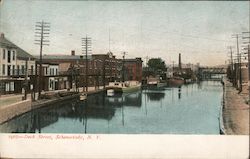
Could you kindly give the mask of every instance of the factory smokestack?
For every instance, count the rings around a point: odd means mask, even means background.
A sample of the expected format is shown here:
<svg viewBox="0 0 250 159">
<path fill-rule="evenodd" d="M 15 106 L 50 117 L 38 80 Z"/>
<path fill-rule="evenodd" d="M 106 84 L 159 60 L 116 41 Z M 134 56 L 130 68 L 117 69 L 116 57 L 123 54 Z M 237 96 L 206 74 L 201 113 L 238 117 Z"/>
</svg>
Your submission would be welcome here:
<svg viewBox="0 0 250 159">
<path fill-rule="evenodd" d="M 179 69 L 181 70 L 182 69 L 181 62 L 181 53 L 179 53 Z"/>
</svg>

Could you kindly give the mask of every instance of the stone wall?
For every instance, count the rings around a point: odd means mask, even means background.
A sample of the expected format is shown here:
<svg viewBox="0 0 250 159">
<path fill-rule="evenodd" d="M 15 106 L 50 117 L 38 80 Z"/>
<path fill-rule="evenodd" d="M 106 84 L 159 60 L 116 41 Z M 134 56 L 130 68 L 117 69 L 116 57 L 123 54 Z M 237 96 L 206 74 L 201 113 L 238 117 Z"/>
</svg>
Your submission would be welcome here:
<svg viewBox="0 0 250 159">
<path fill-rule="evenodd" d="M 23 101 L 22 101 L 9 105 L 1 107 L 0 108 L 0 123 L 2 123 L 10 119 L 15 117 L 16 116 L 20 115 L 31 110 L 31 100 L 25 100 Z"/>
</svg>

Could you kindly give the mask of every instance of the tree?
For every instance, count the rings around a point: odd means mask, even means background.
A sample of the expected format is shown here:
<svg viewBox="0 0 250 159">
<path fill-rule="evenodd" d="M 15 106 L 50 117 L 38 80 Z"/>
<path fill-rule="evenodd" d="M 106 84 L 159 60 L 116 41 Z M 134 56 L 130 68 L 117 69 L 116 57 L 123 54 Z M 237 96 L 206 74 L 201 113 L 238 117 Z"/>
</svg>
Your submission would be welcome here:
<svg viewBox="0 0 250 159">
<path fill-rule="evenodd" d="M 164 72 L 166 69 L 166 65 L 164 61 L 160 58 L 153 58 L 149 59 L 148 63 L 147 63 L 150 70 L 154 71 L 155 72 Z"/>
</svg>

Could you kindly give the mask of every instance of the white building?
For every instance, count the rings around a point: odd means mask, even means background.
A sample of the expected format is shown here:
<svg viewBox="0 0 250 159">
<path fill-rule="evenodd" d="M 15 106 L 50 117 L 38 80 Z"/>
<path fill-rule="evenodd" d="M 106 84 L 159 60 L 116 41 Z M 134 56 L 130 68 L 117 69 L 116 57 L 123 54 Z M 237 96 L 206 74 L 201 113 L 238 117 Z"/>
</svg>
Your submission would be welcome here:
<svg viewBox="0 0 250 159">
<path fill-rule="evenodd" d="M 22 90 L 23 85 L 26 71 L 26 64 L 27 66 L 27 74 L 32 76 L 35 72 L 35 58 L 31 55 L 17 46 L 13 43 L 6 39 L 3 33 L 1 33 L 0 38 L 0 94 L 13 93 L 20 93 Z"/>
<path fill-rule="evenodd" d="M 45 77 L 48 77 L 48 88 L 45 88 L 45 90 L 57 90 L 58 88 L 59 76 L 58 78 L 59 72 L 58 73 L 59 68 L 59 65 L 57 64 L 53 64 L 49 63 L 45 64 L 45 63 L 41 66 L 43 66 L 43 71 L 45 72 L 43 72 Z M 46 81 L 46 78 L 45 79 Z"/>
</svg>

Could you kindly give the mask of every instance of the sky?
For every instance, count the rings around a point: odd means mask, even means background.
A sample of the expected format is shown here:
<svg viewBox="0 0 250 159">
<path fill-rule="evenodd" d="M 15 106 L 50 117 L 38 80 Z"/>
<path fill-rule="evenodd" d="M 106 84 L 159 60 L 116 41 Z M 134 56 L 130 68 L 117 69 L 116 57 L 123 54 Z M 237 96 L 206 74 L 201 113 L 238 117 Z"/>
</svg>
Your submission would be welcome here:
<svg viewBox="0 0 250 159">
<path fill-rule="evenodd" d="M 228 46 L 233 46 L 233 51 L 236 52 L 236 39 L 232 38 L 232 34 L 241 33 L 249 30 L 249 1 L 155 1 L 101 1 L 57 0 L 4 0 L 0 6 L 0 32 L 4 33 L 6 38 L 33 55 L 39 55 L 39 46 L 34 44 L 35 36 L 35 23 L 43 20 L 50 23 L 50 46 L 45 46 L 43 54 L 70 54 L 71 50 L 75 50 L 78 55 L 82 54 L 81 38 L 88 36 L 92 38 L 92 54 L 102 54 L 106 53 L 110 50 L 118 58 L 122 58 L 122 52 L 127 52 L 126 58 L 131 58 L 140 57 L 145 61 L 146 55 L 150 58 L 160 57 L 169 65 L 173 61 L 178 62 L 178 54 L 181 53 L 183 63 L 197 63 L 210 66 L 224 64 L 228 58 Z"/>
</svg>

